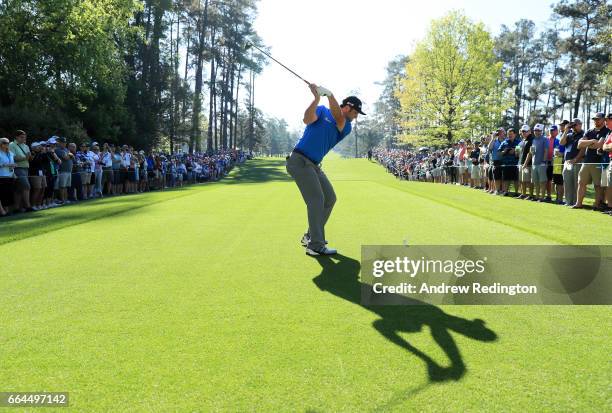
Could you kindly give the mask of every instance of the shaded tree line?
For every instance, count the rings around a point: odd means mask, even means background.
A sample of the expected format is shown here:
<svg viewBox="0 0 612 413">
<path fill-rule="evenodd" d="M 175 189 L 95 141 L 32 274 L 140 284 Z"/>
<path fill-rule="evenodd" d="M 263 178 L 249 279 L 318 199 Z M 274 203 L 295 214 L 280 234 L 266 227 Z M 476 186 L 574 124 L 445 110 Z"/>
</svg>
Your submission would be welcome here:
<svg viewBox="0 0 612 413">
<path fill-rule="evenodd" d="M 172 150 L 184 147 L 191 152 L 239 147 L 254 148 L 262 142 L 262 114 L 254 105 L 254 79 L 265 63 L 264 56 L 254 52 L 249 44 L 263 45 L 252 27 L 256 12 L 256 0 L 0 0 L 0 134 L 9 135 L 16 129 L 27 129 L 31 135 L 45 137 L 54 133 L 76 139 L 92 138 L 147 148 L 160 145 Z"/>
</svg>

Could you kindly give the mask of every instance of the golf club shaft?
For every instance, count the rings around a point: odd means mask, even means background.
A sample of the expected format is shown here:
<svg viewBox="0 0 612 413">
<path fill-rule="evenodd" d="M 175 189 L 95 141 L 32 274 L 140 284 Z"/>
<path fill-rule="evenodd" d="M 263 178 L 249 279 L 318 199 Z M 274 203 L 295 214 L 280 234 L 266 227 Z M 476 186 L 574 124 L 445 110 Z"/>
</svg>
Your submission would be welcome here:
<svg viewBox="0 0 612 413">
<path fill-rule="evenodd" d="M 265 55 L 283 67 L 297 77 L 303 81 L 308 85 L 311 83 L 307 81 L 300 76 L 295 72 L 276 59 L 266 52 L 261 49 L 255 45 L 251 43 L 251 47 L 252 46 Z"/>
</svg>

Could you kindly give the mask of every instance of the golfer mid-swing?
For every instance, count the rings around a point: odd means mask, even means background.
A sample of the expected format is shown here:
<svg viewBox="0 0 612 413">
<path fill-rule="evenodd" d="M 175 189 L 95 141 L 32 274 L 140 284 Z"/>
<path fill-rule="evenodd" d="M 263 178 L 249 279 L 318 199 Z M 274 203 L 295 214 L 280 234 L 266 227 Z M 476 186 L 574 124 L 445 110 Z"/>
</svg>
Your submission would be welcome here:
<svg viewBox="0 0 612 413">
<path fill-rule="evenodd" d="M 320 164 L 325 155 L 351 132 L 351 121 L 357 118 L 358 114 L 366 115 L 361 111 L 362 102 L 356 96 L 350 96 L 344 99 L 340 106 L 331 92 L 314 84 L 309 84 L 310 89 L 314 96 L 314 100 L 306 110 L 303 121 L 307 125 L 303 135 L 287 158 L 286 169 L 295 181 L 307 206 L 308 224 L 308 230 L 302 238 L 301 242 L 306 248 L 306 255 L 332 255 L 338 252 L 326 246 L 324 226 L 329 218 L 336 199 L 333 187 L 324 173 L 321 169 Z M 319 104 L 321 94 L 328 97 L 329 103 L 329 108 Z"/>
</svg>

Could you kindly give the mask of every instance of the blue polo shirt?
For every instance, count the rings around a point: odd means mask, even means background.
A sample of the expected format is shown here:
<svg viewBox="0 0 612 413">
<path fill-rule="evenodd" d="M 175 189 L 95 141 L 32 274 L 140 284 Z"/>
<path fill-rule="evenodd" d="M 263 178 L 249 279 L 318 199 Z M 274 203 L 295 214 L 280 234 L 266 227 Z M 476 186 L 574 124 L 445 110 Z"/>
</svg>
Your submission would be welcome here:
<svg viewBox="0 0 612 413">
<path fill-rule="evenodd" d="M 351 122 L 347 120 L 344 128 L 342 132 L 338 130 L 336 122 L 331 112 L 331 110 L 324 106 L 318 106 L 316 110 L 317 120 L 306 127 L 303 135 L 296 145 L 295 148 L 302 152 L 309 158 L 317 164 L 321 162 L 323 158 L 328 152 L 351 132 L 352 128 Z"/>
<path fill-rule="evenodd" d="M 504 154 L 504 151 L 511 149 L 515 149 L 519 144 L 519 140 L 515 137 L 512 141 L 508 137 L 499 145 L 498 152 L 501 157 L 502 163 L 504 165 L 517 165 L 518 161 L 518 157 L 514 154 Z"/>
<path fill-rule="evenodd" d="M 496 138 L 491 148 L 491 156 L 493 161 L 501 161 L 502 159 L 502 155 L 499 149 L 503 141 L 499 141 L 499 140 L 500 139 Z"/>
</svg>

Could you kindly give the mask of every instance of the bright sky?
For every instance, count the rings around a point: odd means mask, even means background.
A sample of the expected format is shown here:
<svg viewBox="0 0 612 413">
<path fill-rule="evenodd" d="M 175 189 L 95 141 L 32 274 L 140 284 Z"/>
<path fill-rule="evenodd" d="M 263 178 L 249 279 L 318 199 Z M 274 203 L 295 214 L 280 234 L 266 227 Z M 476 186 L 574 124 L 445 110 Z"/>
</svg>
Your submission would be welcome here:
<svg viewBox="0 0 612 413">
<path fill-rule="evenodd" d="M 309 81 L 327 87 L 340 99 L 355 91 L 364 103 L 364 112 L 372 111 L 381 89 L 374 83 L 384 80 L 386 64 L 397 55 L 410 54 L 416 42 L 423 38 L 431 20 L 442 16 L 452 9 L 461 9 L 473 20 L 482 21 L 493 34 L 497 34 L 502 23 L 511 26 L 521 18 L 531 19 L 542 27 L 552 14 L 551 0 L 517 0 L 504 2 L 487 0 L 429 0 L 413 1 L 391 0 L 310 0 L 306 1 L 286 0 L 259 0 L 255 28 L 265 44 L 271 48 L 271 55 Z M 310 102 L 312 96 L 306 84 L 271 60 L 255 81 L 255 105 L 267 115 L 285 119 L 291 128 L 300 129 L 303 112 Z M 321 99 L 327 105 L 326 98 Z"/>
</svg>

